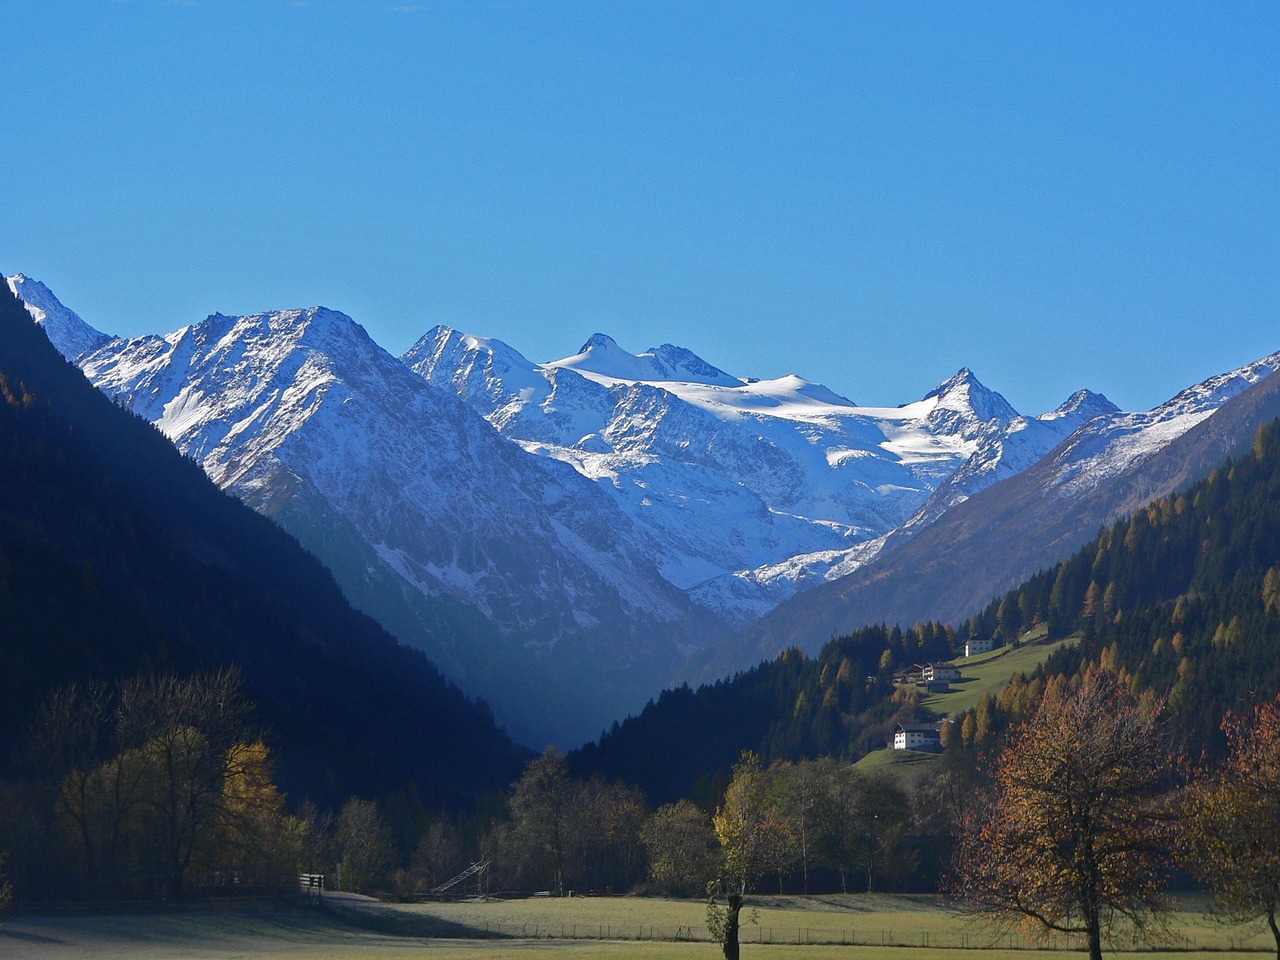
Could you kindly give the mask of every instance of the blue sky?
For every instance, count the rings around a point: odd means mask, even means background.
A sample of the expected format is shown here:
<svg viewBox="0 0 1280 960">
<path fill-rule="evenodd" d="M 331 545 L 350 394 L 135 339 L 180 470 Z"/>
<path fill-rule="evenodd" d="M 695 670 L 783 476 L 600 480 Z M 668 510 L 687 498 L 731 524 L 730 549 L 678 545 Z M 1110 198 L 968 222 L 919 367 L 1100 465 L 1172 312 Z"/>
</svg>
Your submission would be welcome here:
<svg viewBox="0 0 1280 960">
<path fill-rule="evenodd" d="M 1079 385 L 1101 390 L 1127 409 L 1147 408 L 1200 379 L 1280 349 L 1280 6 L 1273 3 L 699 3 L 290 0 L 0 0 L 6 40 L 0 79 L 8 126 L 0 166 L 8 222 L 0 234 L 0 270 L 35 275 L 93 324 L 114 333 L 163 332 L 206 316 L 322 303 L 348 312 L 396 354 L 436 322 L 505 340 L 538 361 L 569 354 L 598 329 L 634 351 L 672 341 L 741 376 L 804 375 L 863 403 L 907 403 L 965 364 L 1026 413 L 1051 408 Z"/>
</svg>

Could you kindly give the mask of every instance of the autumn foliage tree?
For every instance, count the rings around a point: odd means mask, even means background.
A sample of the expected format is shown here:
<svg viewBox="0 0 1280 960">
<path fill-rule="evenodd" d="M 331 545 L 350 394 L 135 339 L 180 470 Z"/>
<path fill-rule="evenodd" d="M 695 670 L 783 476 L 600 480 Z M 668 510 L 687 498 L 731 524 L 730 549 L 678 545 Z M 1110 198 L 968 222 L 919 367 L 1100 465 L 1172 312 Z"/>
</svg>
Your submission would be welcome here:
<svg viewBox="0 0 1280 960">
<path fill-rule="evenodd" d="M 1152 695 L 1134 699 L 1110 674 L 1091 668 L 1075 687 L 1061 678 L 1049 683 L 1039 709 L 1012 735 L 998 757 L 992 785 L 967 821 L 957 848 L 953 880 L 954 892 L 973 909 L 1017 922 L 1028 922 L 1038 930 L 1085 936 L 1091 960 L 1102 957 L 1102 943 L 1119 921 L 1128 921 L 1139 934 L 1149 934 L 1158 923 L 1164 903 L 1159 894 L 1168 864 L 1173 824 L 1168 797 L 1170 755 L 1162 745 L 1161 705 Z"/>
<path fill-rule="evenodd" d="M 646 821 L 640 834 L 647 854 L 650 886 L 655 891 L 680 895 L 700 894 L 704 891 L 707 878 L 715 872 L 715 842 L 710 816 L 689 800 L 683 799 L 675 803 L 659 807 Z"/>
<path fill-rule="evenodd" d="M 274 784 L 270 750 L 253 732 L 250 704 L 243 694 L 238 670 L 231 668 L 182 677 L 169 674 L 139 676 L 109 684 L 92 681 L 51 690 L 38 712 L 27 749 L 34 772 L 49 784 L 57 833 L 84 876 L 84 893 L 156 892 L 180 901 L 193 878 L 208 885 L 233 874 L 256 889 L 291 890 L 290 875 L 296 876 L 300 832 L 284 809 L 284 799 Z"/>
<path fill-rule="evenodd" d="M 1191 829 L 1186 833 L 1188 866 L 1212 889 L 1216 902 L 1230 920 L 1245 921 L 1264 918 L 1275 939 L 1278 959 L 1280 955 L 1280 926 L 1276 920 L 1280 911 L 1280 697 L 1261 705 L 1246 716 L 1229 715 L 1223 724 L 1230 752 L 1221 766 L 1191 791 Z"/>
<path fill-rule="evenodd" d="M 718 878 L 709 885 L 708 927 L 713 936 L 722 946 L 725 960 L 738 960 L 740 953 L 738 934 L 740 913 L 744 898 L 761 877 L 783 866 L 791 854 L 794 840 L 789 824 L 779 808 L 758 756 L 747 750 L 735 766 L 733 777 L 726 791 L 723 803 L 713 817 L 713 826 L 722 854 Z M 718 902 L 722 894 L 726 903 Z"/>
</svg>

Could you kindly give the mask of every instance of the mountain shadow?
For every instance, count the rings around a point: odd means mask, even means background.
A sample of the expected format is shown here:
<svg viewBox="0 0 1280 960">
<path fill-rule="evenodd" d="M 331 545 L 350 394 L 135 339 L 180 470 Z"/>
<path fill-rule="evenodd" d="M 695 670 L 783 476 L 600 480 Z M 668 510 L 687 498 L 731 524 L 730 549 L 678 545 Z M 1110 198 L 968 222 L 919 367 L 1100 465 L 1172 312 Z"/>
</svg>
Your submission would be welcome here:
<svg viewBox="0 0 1280 960">
<path fill-rule="evenodd" d="M 0 290 L 0 667 L 0 754 L 12 755 L 41 696 L 52 687 L 77 679 L 118 677 L 143 672 L 184 672 L 238 664 L 278 760 L 278 780 L 291 795 L 333 805 L 347 795 L 415 797 L 426 808 L 461 808 L 513 779 L 527 754 L 496 727 L 486 705 L 469 701 L 420 653 L 398 645 L 382 628 L 350 606 L 325 568 L 278 527 L 220 490 L 151 425 L 114 405 L 58 353 L 8 288 Z"/>
</svg>

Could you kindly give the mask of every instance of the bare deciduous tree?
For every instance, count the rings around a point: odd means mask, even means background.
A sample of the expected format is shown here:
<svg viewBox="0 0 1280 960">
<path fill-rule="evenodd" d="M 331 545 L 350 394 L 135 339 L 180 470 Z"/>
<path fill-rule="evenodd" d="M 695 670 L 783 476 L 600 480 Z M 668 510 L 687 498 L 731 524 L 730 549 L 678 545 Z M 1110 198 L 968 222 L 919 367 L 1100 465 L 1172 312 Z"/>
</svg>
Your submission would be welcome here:
<svg viewBox="0 0 1280 960">
<path fill-rule="evenodd" d="M 341 881 L 344 888 L 359 892 L 370 889 L 384 879 L 395 859 L 395 850 L 390 831 L 376 803 L 372 801 L 352 798 L 345 803 L 337 819 L 336 846 L 341 866 Z"/>
</svg>

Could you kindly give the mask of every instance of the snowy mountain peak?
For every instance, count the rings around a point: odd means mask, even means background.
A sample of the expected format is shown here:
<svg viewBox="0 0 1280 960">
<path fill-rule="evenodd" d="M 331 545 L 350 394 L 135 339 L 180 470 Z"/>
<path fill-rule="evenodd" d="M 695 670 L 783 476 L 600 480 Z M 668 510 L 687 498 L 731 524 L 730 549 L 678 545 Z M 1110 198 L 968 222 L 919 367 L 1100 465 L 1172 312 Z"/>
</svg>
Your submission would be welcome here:
<svg viewBox="0 0 1280 960">
<path fill-rule="evenodd" d="M 595 333 L 589 338 L 576 355 L 546 364 L 547 368 L 567 368 L 607 382 L 661 382 L 690 383 L 731 387 L 743 386 L 743 381 L 708 363 L 688 349 L 665 343 L 638 355 L 627 352 L 605 333 Z"/>
<path fill-rule="evenodd" d="M 774 396 L 780 400 L 798 404 L 812 403 L 856 409 L 856 404 L 851 400 L 836 393 L 822 384 L 807 380 L 795 374 L 790 374 L 780 378 L 769 380 L 754 379 L 745 383 L 743 393 L 752 397 Z"/>
<path fill-rule="evenodd" d="M 602 351 L 621 350 L 621 349 L 615 340 L 606 334 L 597 332 L 592 334 L 584 344 L 579 348 L 578 355 L 586 354 L 598 349 Z"/>
<path fill-rule="evenodd" d="M 652 357 L 655 368 L 664 375 L 662 379 L 673 381 L 693 382 L 726 386 L 740 386 L 744 382 L 709 363 L 689 349 L 669 344 L 663 344 L 646 351 L 641 357 Z"/>
<path fill-rule="evenodd" d="M 7 278 L 9 289 L 24 302 L 28 311 L 38 325 L 42 326 L 49 339 L 62 355 L 72 361 L 111 341 L 111 337 L 95 329 L 83 321 L 75 312 L 64 306 L 44 284 L 23 274 L 19 273 Z"/>
<path fill-rule="evenodd" d="M 469 334 L 445 325 L 436 325 L 400 357 L 409 368 L 429 382 L 434 380 L 439 369 L 442 380 L 449 383 L 458 394 L 474 401 L 484 396 L 489 402 L 501 404 L 514 397 L 546 392 L 546 383 L 540 375 L 538 366 L 503 341 Z"/>
<path fill-rule="evenodd" d="M 941 424 L 943 420 L 951 423 L 957 417 L 985 422 L 994 421 L 1009 423 L 1020 415 L 1000 394 L 985 387 L 968 367 L 962 367 L 955 375 L 925 395 L 925 400 L 936 399 L 937 403 L 929 418 Z"/>
<path fill-rule="evenodd" d="M 1051 421 L 1066 418 L 1072 418 L 1082 423 L 1096 416 L 1118 412 L 1119 408 L 1103 395 L 1086 389 L 1079 389 L 1055 409 L 1040 415 L 1037 419 L 1044 421 Z"/>
</svg>

